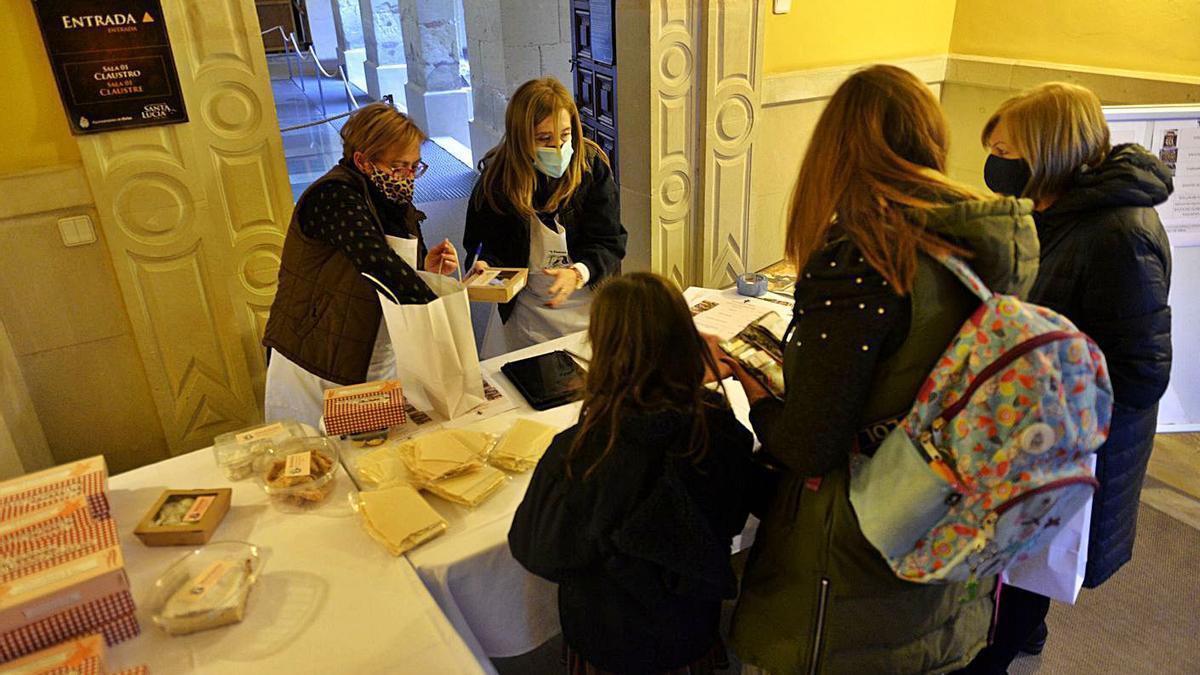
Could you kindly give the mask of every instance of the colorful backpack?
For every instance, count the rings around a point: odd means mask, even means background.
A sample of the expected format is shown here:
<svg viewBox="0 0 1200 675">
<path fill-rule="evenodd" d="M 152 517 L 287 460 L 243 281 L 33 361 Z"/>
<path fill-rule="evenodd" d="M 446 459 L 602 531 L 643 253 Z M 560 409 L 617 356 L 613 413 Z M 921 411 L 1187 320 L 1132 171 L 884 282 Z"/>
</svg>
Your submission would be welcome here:
<svg viewBox="0 0 1200 675">
<path fill-rule="evenodd" d="M 872 457 L 857 456 L 851 465 L 850 499 L 863 533 L 901 579 L 925 583 L 965 581 L 996 574 L 1022 553 L 1031 553 L 1048 544 L 1059 527 L 1086 504 L 1097 486 L 1087 458 L 1107 439 L 1113 395 L 1103 355 L 1094 342 L 1061 315 L 1012 296 L 993 294 L 962 260 L 948 256 L 939 261 L 983 301 L 938 360 L 918 394 L 914 407 L 885 438 Z"/>
</svg>

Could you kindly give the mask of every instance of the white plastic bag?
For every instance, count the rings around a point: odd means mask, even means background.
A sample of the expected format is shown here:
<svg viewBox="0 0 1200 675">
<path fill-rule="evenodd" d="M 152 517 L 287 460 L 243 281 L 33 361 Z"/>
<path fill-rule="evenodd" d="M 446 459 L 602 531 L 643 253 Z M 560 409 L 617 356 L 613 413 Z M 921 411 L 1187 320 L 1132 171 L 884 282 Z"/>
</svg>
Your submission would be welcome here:
<svg viewBox="0 0 1200 675">
<path fill-rule="evenodd" d="M 1057 601 L 1073 605 L 1078 596 L 1086 573 L 1092 503 L 1090 497 L 1085 506 L 1076 513 L 1060 530 L 1049 545 L 1033 554 L 1012 563 L 1003 573 L 1002 583 L 1046 596 Z M 1093 453 L 1090 458 L 1090 467 L 1094 473 L 1097 459 Z"/>
<path fill-rule="evenodd" d="M 449 419 L 462 415 L 484 402 L 482 379 L 472 326 L 466 290 L 462 283 L 445 276 L 419 271 L 419 275 L 439 298 L 427 304 L 398 305 L 381 296 L 380 301 L 396 360 L 396 370 L 406 398 L 418 409 L 434 411 Z"/>
</svg>

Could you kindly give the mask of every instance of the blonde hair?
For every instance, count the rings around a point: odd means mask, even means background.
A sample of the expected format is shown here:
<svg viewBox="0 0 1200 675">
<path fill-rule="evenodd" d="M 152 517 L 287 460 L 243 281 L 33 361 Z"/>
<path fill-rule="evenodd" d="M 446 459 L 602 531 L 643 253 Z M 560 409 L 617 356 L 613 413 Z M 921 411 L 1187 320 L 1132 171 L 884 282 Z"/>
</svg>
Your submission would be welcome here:
<svg viewBox="0 0 1200 675">
<path fill-rule="evenodd" d="M 343 141 L 343 159 L 352 162 L 355 152 L 361 152 L 366 159 L 371 160 L 378 158 L 389 148 L 396 146 L 407 149 L 424 141 L 428 137 L 407 115 L 397 110 L 387 103 L 381 101 L 368 104 L 352 113 L 341 130 L 340 134 Z"/>
<path fill-rule="evenodd" d="M 907 294 L 915 277 L 919 252 L 965 254 L 926 228 L 926 210 L 943 204 L 983 198 L 977 191 L 948 179 L 944 174 L 947 152 L 947 125 L 944 114 L 929 88 L 907 70 L 880 64 L 854 73 L 838 88 L 819 119 L 802 163 L 791 201 L 786 237 L 786 253 L 797 268 L 803 270 L 812 255 L 825 245 L 834 222 L 852 240 L 865 260 L 889 282 L 896 293 Z"/>
<path fill-rule="evenodd" d="M 990 136 L 1002 119 L 1005 123 L 1009 141 L 1014 151 L 1029 164 L 1031 177 L 1022 195 L 1036 201 L 1057 196 L 1065 191 L 1074 173 L 1083 165 L 1094 167 L 1104 160 L 1110 150 L 1110 133 L 1098 96 L 1087 88 L 1067 83 L 1051 82 L 1032 88 L 1006 100 L 987 121 L 981 135 L 982 144 L 988 148 Z"/>
<path fill-rule="evenodd" d="M 500 143 L 486 154 L 481 163 L 481 189 L 477 196 L 495 211 L 504 211 L 508 206 L 525 219 L 536 214 L 533 197 L 536 178 L 534 162 L 537 154 L 534 128 L 543 120 L 550 117 L 556 120 L 560 111 L 566 110 L 570 118 L 573 155 L 566 170 L 558 180 L 556 187 L 540 210 L 555 213 L 574 193 L 580 184 L 584 173 L 590 170 L 589 158 L 598 154 L 607 165 L 608 160 L 598 145 L 583 136 L 579 113 L 571 95 L 557 78 L 546 77 L 528 81 L 520 86 L 513 95 L 507 107 L 505 117 L 505 133 Z"/>
</svg>

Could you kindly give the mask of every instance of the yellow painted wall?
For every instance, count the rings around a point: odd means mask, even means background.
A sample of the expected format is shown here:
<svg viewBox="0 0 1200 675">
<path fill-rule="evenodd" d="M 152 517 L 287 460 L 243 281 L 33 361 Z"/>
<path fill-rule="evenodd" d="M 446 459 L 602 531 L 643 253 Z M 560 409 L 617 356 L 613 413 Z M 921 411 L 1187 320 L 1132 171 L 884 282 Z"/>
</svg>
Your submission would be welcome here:
<svg viewBox="0 0 1200 675">
<path fill-rule="evenodd" d="M 955 13 L 955 0 L 793 0 L 791 12 L 779 15 L 771 13 L 768 1 L 765 24 L 764 69 L 767 74 L 837 65 L 865 63 L 877 60 L 944 54 L 949 48 Z"/>
<path fill-rule="evenodd" d="M 1200 3 L 1192 0 L 1023 0 L 958 0 L 950 48 L 955 53 L 1175 74 L 1200 75 Z"/>
<path fill-rule="evenodd" d="M 0 63 L 4 64 L 4 75 L 0 80 L 0 145 L 0 174 L 14 173 L 42 167 L 81 162 L 78 147 L 69 129 L 31 4 L 28 0 L 0 0 L 4 18 L 0 23 Z"/>
</svg>

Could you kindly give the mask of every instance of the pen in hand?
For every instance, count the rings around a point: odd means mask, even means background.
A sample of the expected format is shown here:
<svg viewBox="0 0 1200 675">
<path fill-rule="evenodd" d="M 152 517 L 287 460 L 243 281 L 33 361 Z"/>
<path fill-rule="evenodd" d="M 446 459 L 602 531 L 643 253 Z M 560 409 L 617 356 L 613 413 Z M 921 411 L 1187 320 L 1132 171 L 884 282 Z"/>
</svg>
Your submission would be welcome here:
<svg viewBox="0 0 1200 675">
<path fill-rule="evenodd" d="M 468 277 L 470 274 L 470 270 L 473 269 L 475 263 L 478 262 L 483 250 L 483 244 L 481 240 L 477 246 L 475 250 L 471 260 L 467 267 L 468 269 Z"/>
</svg>

